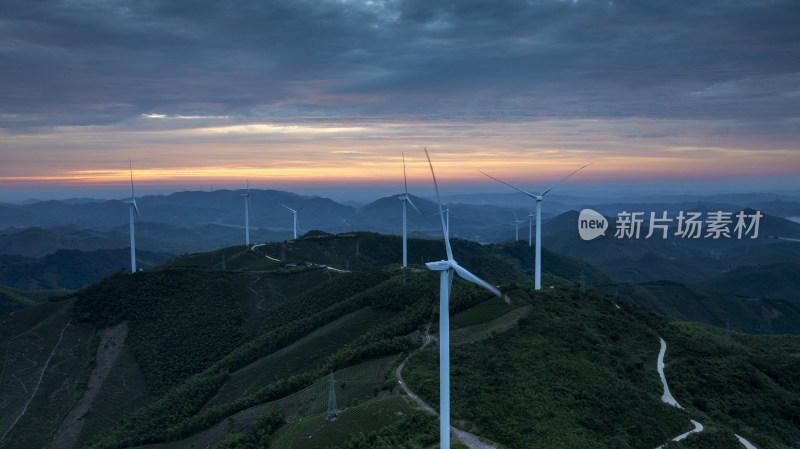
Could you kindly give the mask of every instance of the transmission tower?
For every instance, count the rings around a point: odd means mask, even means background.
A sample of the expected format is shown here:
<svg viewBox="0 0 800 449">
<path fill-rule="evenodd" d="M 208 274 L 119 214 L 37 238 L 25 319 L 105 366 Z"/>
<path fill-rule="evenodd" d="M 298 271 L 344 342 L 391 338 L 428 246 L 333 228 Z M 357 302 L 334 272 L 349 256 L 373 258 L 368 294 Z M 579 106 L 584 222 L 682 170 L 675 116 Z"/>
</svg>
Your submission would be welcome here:
<svg viewBox="0 0 800 449">
<path fill-rule="evenodd" d="M 285 253 L 285 243 L 282 243 L 281 248 L 281 254 L 280 259 L 283 260 L 286 258 Z"/>
<path fill-rule="evenodd" d="M 336 398 L 335 387 L 335 381 L 333 371 L 331 370 L 329 382 L 330 385 L 329 390 L 328 405 L 327 418 L 332 419 L 336 417 L 338 413 Z"/>
<path fill-rule="evenodd" d="M 222 270 L 225 271 L 226 269 L 226 265 L 225 254 L 226 253 L 222 252 Z"/>
<path fill-rule="evenodd" d="M 359 246 L 359 240 L 356 241 L 355 255 L 358 257 L 360 255 Z"/>
<path fill-rule="evenodd" d="M 582 268 L 579 276 L 580 280 L 580 291 L 582 297 L 585 292 L 585 278 L 584 271 Z"/>
</svg>

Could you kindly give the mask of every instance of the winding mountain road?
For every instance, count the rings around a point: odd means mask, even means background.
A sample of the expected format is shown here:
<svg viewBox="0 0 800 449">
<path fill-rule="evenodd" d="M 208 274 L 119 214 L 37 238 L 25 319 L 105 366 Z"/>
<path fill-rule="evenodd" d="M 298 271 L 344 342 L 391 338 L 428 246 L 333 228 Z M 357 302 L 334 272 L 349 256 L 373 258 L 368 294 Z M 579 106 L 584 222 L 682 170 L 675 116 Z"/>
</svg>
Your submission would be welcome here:
<svg viewBox="0 0 800 449">
<path fill-rule="evenodd" d="M 469 432 L 451 426 L 450 429 L 455 436 L 455 438 L 467 446 L 471 449 L 495 449 L 499 446 L 495 443 L 488 443 L 483 441 L 477 436 Z M 396 368 L 396 375 L 398 382 L 401 387 L 410 398 L 422 408 L 438 417 L 438 412 L 425 402 L 408 387 L 402 378 L 401 372 L 408 359 L 408 357 Z M 428 332 L 429 326 L 425 329 L 425 338 L 420 350 L 424 348 L 433 339 Z"/>
<path fill-rule="evenodd" d="M 675 400 L 669 390 L 664 372 L 664 357 L 667 346 L 664 338 L 660 338 L 660 350 L 657 363 L 657 369 L 663 385 L 664 392 L 662 395 L 662 401 L 669 404 L 682 409 L 684 408 Z M 703 425 L 694 420 L 690 420 L 694 427 L 695 428 L 672 439 L 672 441 L 679 441 L 694 433 L 703 431 Z M 757 449 L 754 445 L 742 437 L 735 434 L 736 437 L 746 449 Z M 656 448 L 657 449 L 661 449 L 663 445 Z"/>
</svg>

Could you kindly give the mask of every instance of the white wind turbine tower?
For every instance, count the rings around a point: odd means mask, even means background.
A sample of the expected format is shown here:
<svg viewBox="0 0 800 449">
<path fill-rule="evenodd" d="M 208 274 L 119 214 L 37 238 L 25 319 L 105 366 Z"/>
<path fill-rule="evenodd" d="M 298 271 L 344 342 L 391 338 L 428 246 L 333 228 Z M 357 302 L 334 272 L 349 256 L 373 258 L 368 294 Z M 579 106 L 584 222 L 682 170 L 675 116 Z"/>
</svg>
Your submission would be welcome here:
<svg viewBox="0 0 800 449">
<path fill-rule="evenodd" d="M 295 210 L 283 204 L 282 205 L 293 213 L 293 220 L 294 226 L 293 224 L 294 235 L 294 239 L 297 239 L 298 235 L 297 218 L 297 212 L 303 208 L 297 208 L 299 209 Z"/>
<path fill-rule="evenodd" d="M 532 224 L 534 215 L 532 211 L 529 210 L 529 216 L 528 214 L 529 220 L 529 247 L 532 246 Z"/>
<path fill-rule="evenodd" d="M 402 266 L 404 269 L 407 265 L 407 218 L 406 220 L 407 212 L 407 204 L 410 204 L 421 216 L 421 213 L 411 200 L 408 194 L 407 187 L 406 169 L 405 168 L 404 153 L 403 156 L 403 161 L 404 183 L 404 195 L 398 198 L 403 202 L 403 237 L 402 241 L 403 245 L 403 262 Z"/>
<path fill-rule="evenodd" d="M 424 149 L 430 166 L 437 196 L 447 256 L 447 260 L 426 263 L 426 266 L 431 270 L 441 272 L 440 281 L 439 327 L 440 337 L 440 448 L 450 448 L 450 405 L 449 362 L 449 295 L 455 272 L 462 278 L 496 294 L 510 304 L 510 298 L 496 288 L 471 273 L 459 265 L 454 259 L 449 241 L 449 237 L 439 195 L 438 186 L 432 164 L 427 149 Z"/>
<path fill-rule="evenodd" d="M 486 173 L 481 171 L 484 175 L 510 187 L 536 200 L 536 239 L 534 276 L 535 280 L 535 290 L 541 289 L 541 205 L 544 196 L 557 186 L 584 168 L 592 164 L 586 164 L 571 173 L 547 189 L 538 194 L 527 191 L 507 183 Z"/>
<path fill-rule="evenodd" d="M 245 215 L 246 245 L 250 245 L 249 226 L 249 218 L 250 200 L 249 181 L 248 179 L 246 193 L 240 194 L 245 200 Z"/>
<path fill-rule="evenodd" d="M 515 241 L 519 240 L 519 235 L 518 237 L 519 231 L 519 224 L 523 222 L 523 221 L 518 218 L 515 212 L 512 213 L 514 213 L 515 223 L 514 221 L 515 227 Z"/>
<path fill-rule="evenodd" d="M 131 200 L 124 203 L 129 205 L 130 225 L 130 237 L 131 259 L 131 272 L 135 273 L 137 269 L 136 267 L 135 248 L 135 239 L 134 224 L 135 218 L 139 216 L 140 214 L 135 198 L 133 181 L 132 170 L 132 163 L 129 158 L 129 163 L 131 182 Z"/>
</svg>

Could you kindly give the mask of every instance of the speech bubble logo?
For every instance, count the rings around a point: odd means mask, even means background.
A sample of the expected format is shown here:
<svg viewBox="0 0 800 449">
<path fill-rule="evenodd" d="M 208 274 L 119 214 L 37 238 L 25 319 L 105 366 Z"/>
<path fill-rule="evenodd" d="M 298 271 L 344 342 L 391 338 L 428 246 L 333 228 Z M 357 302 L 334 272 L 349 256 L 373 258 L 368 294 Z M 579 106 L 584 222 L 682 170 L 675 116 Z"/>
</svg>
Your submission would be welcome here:
<svg viewBox="0 0 800 449">
<path fill-rule="evenodd" d="M 603 215 L 596 211 L 589 209 L 584 209 L 579 213 L 578 224 L 578 229 L 580 237 L 585 241 L 592 240 L 600 236 L 604 236 L 608 226 L 608 221 Z"/>
</svg>

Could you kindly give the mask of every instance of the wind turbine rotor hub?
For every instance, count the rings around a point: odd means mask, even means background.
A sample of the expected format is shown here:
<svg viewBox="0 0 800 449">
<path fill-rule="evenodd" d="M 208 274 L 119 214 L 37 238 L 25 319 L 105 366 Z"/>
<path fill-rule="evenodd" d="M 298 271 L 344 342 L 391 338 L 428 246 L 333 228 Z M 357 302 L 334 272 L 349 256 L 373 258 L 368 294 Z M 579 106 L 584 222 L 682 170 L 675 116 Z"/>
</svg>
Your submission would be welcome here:
<svg viewBox="0 0 800 449">
<path fill-rule="evenodd" d="M 450 262 L 445 260 L 441 260 L 441 261 L 430 262 L 426 263 L 427 268 L 433 271 L 445 271 L 451 268 L 451 264 Z"/>
</svg>

